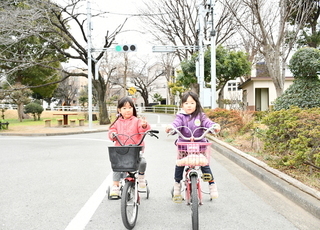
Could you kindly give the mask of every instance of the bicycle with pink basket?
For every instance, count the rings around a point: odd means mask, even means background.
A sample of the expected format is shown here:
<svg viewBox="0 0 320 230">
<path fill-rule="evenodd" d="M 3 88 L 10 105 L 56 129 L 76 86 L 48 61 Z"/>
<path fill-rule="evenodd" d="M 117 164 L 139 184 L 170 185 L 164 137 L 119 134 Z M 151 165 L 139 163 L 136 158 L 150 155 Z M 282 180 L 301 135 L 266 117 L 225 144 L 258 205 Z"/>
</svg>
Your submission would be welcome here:
<svg viewBox="0 0 320 230">
<path fill-rule="evenodd" d="M 208 129 L 203 127 L 200 127 L 193 131 L 192 133 L 190 129 L 191 137 L 185 137 L 179 130 L 179 128 L 189 128 L 185 126 L 176 127 L 176 128 L 172 127 L 170 133 L 172 135 L 176 133 L 183 139 L 191 142 L 177 142 L 177 159 L 176 164 L 179 166 L 186 166 L 185 171 L 183 182 L 184 187 L 181 191 L 185 190 L 185 198 L 187 205 L 191 205 L 191 209 L 192 225 L 193 229 L 199 229 L 199 217 L 198 210 L 199 206 L 203 204 L 202 201 L 202 193 L 204 193 L 201 189 L 201 179 L 205 182 L 212 180 L 212 176 L 209 174 L 202 173 L 199 167 L 209 165 L 210 161 L 210 147 L 211 143 L 207 142 L 195 142 L 202 139 L 210 132 L 214 132 L 215 126 Z M 204 133 L 199 137 L 194 137 L 195 130 L 204 129 Z M 173 200 L 176 202 L 181 202 L 181 200 Z M 171 194 L 173 199 L 173 188 Z"/>
</svg>

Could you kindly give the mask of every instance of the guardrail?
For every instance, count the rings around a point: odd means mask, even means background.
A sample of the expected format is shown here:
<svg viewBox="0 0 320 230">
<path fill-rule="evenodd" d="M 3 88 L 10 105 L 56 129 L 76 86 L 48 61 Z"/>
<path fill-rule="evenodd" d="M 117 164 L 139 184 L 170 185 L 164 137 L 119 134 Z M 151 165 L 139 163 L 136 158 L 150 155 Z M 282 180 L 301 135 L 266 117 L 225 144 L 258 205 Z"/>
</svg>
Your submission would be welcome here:
<svg viewBox="0 0 320 230">
<path fill-rule="evenodd" d="M 137 111 L 138 113 L 145 112 L 156 113 L 175 114 L 180 110 L 180 108 L 174 107 L 161 107 L 153 106 L 150 106 L 146 107 L 137 107 Z M 89 108 L 82 106 L 55 106 L 53 107 L 49 107 L 45 109 L 48 111 L 68 111 L 87 112 Z M 0 109 L 2 108 L 13 109 L 17 109 L 17 105 L 0 104 Z M 117 110 L 116 106 L 108 106 L 107 108 L 109 112 L 114 112 L 114 114 Z M 99 112 L 99 107 L 95 106 L 91 108 L 93 112 Z"/>
<path fill-rule="evenodd" d="M 0 104 L 0 109 L 17 109 L 17 105 L 11 104 Z"/>
<path fill-rule="evenodd" d="M 143 113 L 144 112 L 161 113 L 172 114 L 176 114 L 180 109 L 181 108 L 173 107 L 157 107 L 151 106 L 153 107 L 146 107 L 142 108 Z"/>
<path fill-rule="evenodd" d="M 157 107 L 151 106 L 149 107 L 137 107 L 137 111 L 138 113 L 145 112 L 157 113 L 176 114 L 179 110 L 179 108 L 175 107 Z M 84 111 L 84 112 L 88 111 L 88 108 L 87 107 L 79 106 L 56 106 L 51 109 L 51 110 L 56 111 Z M 109 112 L 116 112 L 117 110 L 116 106 L 110 106 L 107 108 Z M 94 107 L 93 106 L 92 111 L 97 112 L 99 112 L 99 108 L 98 107 Z"/>
</svg>

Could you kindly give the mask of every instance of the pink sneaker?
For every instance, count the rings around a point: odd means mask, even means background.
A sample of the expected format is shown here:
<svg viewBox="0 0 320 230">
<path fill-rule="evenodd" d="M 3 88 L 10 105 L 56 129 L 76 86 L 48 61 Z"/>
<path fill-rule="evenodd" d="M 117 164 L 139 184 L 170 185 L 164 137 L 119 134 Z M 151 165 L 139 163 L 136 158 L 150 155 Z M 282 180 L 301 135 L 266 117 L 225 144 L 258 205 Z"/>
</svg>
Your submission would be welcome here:
<svg viewBox="0 0 320 230">
<path fill-rule="evenodd" d="M 181 195 L 181 183 L 179 183 L 175 182 L 174 185 L 173 194 L 173 198 L 172 198 L 175 203 L 181 203 L 183 199 Z"/>
<path fill-rule="evenodd" d="M 116 199 L 120 197 L 120 188 L 117 186 L 112 186 L 110 190 L 109 196 L 113 199 Z"/>
<path fill-rule="evenodd" d="M 217 185 L 215 184 L 211 184 L 209 185 L 210 195 L 211 199 L 219 198 L 218 197 Z"/>
<path fill-rule="evenodd" d="M 138 183 L 139 189 L 145 189 L 146 187 L 145 175 L 138 175 Z"/>
</svg>

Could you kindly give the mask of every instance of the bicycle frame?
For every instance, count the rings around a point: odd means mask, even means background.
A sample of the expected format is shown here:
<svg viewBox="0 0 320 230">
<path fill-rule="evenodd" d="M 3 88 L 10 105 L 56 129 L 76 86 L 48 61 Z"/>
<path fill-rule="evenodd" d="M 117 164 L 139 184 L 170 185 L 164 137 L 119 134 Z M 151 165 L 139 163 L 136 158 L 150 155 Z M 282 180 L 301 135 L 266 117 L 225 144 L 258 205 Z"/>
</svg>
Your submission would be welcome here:
<svg viewBox="0 0 320 230">
<path fill-rule="evenodd" d="M 191 194 L 192 190 L 191 185 L 191 176 L 195 176 L 197 179 L 197 186 L 198 202 L 199 205 L 202 205 L 202 196 L 200 178 L 199 174 L 200 176 L 199 167 L 198 169 L 190 167 L 187 167 L 185 170 L 185 182 L 184 180 L 185 186 L 185 198 L 188 205 L 190 205 L 192 201 L 191 198 Z"/>
<path fill-rule="evenodd" d="M 133 172 L 128 172 L 128 174 L 124 179 L 125 183 L 129 182 L 133 182 L 135 186 L 135 188 L 138 188 L 138 182 L 136 177 L 137 171 Z M 135 189 L 135 197 L 137 198 L 136 201 L 139 206 L 140 204 L 140 197 L 138 189 Z"/>
</svg>

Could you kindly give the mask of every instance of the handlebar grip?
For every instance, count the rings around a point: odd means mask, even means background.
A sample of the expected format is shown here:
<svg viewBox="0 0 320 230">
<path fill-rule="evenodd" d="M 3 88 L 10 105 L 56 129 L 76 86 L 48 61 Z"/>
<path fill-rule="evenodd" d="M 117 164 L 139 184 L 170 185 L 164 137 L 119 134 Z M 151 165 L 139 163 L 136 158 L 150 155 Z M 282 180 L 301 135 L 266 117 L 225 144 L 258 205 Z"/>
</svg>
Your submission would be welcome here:
<svg viewBox="0 0 320 230">
<path fill-rule="evenodd" d="M 157 130 L 149 130 L 149 132 L 155 133 L 159 133 L 159 131 Z"/>
</svg>

